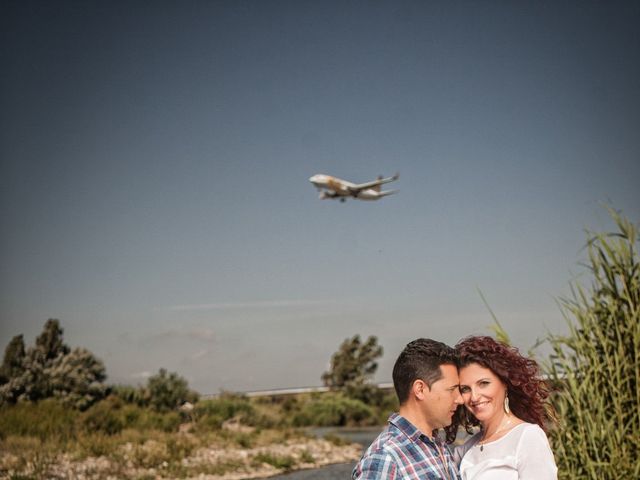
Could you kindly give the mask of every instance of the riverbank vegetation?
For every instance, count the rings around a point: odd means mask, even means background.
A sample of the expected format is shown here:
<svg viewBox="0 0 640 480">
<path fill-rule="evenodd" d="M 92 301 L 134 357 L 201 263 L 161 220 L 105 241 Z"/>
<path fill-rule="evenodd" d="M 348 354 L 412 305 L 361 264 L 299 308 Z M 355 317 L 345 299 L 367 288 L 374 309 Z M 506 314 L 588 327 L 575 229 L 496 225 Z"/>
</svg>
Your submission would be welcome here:
<svg viewBox="0 0 640 480">
<path fill-rule="evenodd" d="M 330 393 L 321 403 L 316 398 L 288 400 L 274 404 L 270 399 L 254 399 L 228 394 L 216 399 L 199 401 L 194 407 L 163 411 L 126 402 L 115 393 L 84 411 L 71 408 L 57 399 L 47 399 L 36 402 L 23 402 L 3 407 L 0 417 L 0 472 L 1 478 L 24 479 L 57 478 L 188 478 L 206 475 L 212 478 L 247 478 L 270 475 L 299 468 L 310 468 L 331 463 L 349 462 L 358 459 L 360 446 L 348 444 L 336 437 L 315 438 L 296 426 L 309 424 L 310 412 L 335 410 L 332 417 L 324 417 L 327 423 L 347 422 L 361 414 L 341 406 Z M 290 416 L 294 410 L 300 414 Z"/>
<path fill-rule="evenodd" d="M 13 338 L 5 350 L 0 388 L 0 477 L 13 479 L 70 478 L 96 479 L 111 478 L 133 479 L 152 478 L 251 478 L 264 477 L 290 470 L 353 461 L 359 457 L 361 446 L 349 444 L 338 437 L 317 438 L 307 433 L 310 427 L 379 425 L 396 407 L 394 394 L 373 388 L 375 395 L 367 396 L 361 382 L 364 377 L 349 383 L 350 390 L 335 386 L 331 392 L 249 398 L 242 395 L 223 393 L 216 398 L 202 400 L 178 374 L 161 369 L 142 386 L 108 386 L 103 381 L 106 377 L 102 363 L 84 348 L 82 357 L 63 343 L 63 331 L 58 320 L 48 320 L 33 346 L 26 348 L 21 335 Z M 350 396 L 357 391 L 360 398 Z"/>
</svg>

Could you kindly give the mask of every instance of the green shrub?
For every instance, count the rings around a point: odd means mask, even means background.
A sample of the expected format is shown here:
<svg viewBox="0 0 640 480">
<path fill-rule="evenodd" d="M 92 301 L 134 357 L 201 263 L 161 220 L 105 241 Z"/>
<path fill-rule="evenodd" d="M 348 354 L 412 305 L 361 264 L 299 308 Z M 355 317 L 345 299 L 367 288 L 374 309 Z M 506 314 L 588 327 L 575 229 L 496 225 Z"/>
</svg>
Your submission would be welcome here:
<svg viewBox="0 0 640 480">
<path fill-rule="evenodd" d="M 113 435 L 119 433 L 125 427 L 125 423 L 120 412 L 122 405 L 121 400 L 116 397 L 107 397 L 109 398 L 95 404 L 82 414 L 81 418 L 81 422 L 83 430 L 88 433 L 101 433 L 107 435 Z"/>
<path fill-rule="evenodd" d="M 129 428 L 135 428 L 141 430 L 159 430 L 165 432 L 176 432 L 181 422 L 181 415 L 177 412 L 158 412 L 150 409 L 140 408 L 137 413 L 131 409 L 132 410 L 125 409 L 124 413 L 130 416 L 128 418 L 135 418 L 135 422 L 132 422 L 129 426 Z"/>
<path fill-rule="evenodd" d="M 107 435 L 114 435 L 125 429 L 133 429 L 141 431 L 156 430 L 167 432 L 173 432 L 177 430 L 181 422 L 181 418 L 179 412 L 161 412 L 131 404 L 124 404 L 120 398 L 115 396 L 111 396 L 106 399 L 94 405 L 80 416 L 82 428 L 86 433 L 101 433 Z"/>
<path fill-rule="evenodd" d="M 397 397 L 394 390 L 386 390 L 388 391 L 381 390 L 381 393 L 379 397 L 378 402 L 375 406 L 376 418 L 376 424 L 386 424 L 388 418 L 393 412 L 397 412 L 399 407 Z"/>
<path fill-rule="evenodd" d="M 343 426 L 368 425 L 375 424 L 377 419 L 373 409 L 361 401 L 349 398 L 340 393 L 326 393 L 321 395 L 315 396 L 301 407 L 300 411 L 293 416 L 293 424 L 296 426 Z"/>
<path fill-rule="evenodd" d="M 315 463 L 315 459 L 312 453 L 307 449 L 306 449 L 301 452 L 300 457 L 300 461 L 303 463 Z"/>
<path fill-rule="evenodd" d="M 193 417 L 197 419 L 198 428 L 219 429 L 225 421 L 233 418 L 237 418 L 247 425 L 256 414 L 255 409 L 248 398 L 244 396 L 225 393 L 218 398 L 200 401 L 196 404 Z"/>
<path fill-rule="evenodd" d="M 567 336 L 549 335 L 553 353 L 546 367 L 553 385 L 560 386 L 552 399 L 561 424 L 551 431 L 551 440 L 561 479 L 599 479 L 640 478 L 640 386 L 638 382 L 640 378 L 640 264 L 637 252 L 637 227 L 611 211 L 620 231 L 607 235 L 599 234 L 591 235 L 588 242 L 589 263 L 588 267 L 593 277 L 592 288 L 587 289 L 578 284 L 574 285 L 572 298 L 563 300 L 562 305 L 570 330 Z"/>
<path fill-rule="evenodd" d="M 145 395 L 148 395 L 150 405 L 155 409 L 159 411 L 166 411 L 176 409 L 186 402 L 196 403 L 198 399 L 198 395 L 196 392 L 189 390 L 187 380 L 174 372 L 168 372 L 162 367 L 157 374 L 148 378 Z"/>
<path fill-rule="evenodd" d="M 128 404 L 134 404 L 140 406 L 149 406 L 149 396 L 147 391 L 143 388 L 126 385 L 117 385 L 111 387 L 111 395 L 118 397 L 124 402 Z"/>
<path fill-rule="evenodd" d="M 270 453 L 267 452 L 263 453 L 259 453 L 253 457 L 253 462 L 256 466 L 265 463 L 271 465 L 276 468 L 280 469 L 289 470 L 294 467 L 296 463 L 294 458 L 290 456 L 283 456 Z"/>
</svg>

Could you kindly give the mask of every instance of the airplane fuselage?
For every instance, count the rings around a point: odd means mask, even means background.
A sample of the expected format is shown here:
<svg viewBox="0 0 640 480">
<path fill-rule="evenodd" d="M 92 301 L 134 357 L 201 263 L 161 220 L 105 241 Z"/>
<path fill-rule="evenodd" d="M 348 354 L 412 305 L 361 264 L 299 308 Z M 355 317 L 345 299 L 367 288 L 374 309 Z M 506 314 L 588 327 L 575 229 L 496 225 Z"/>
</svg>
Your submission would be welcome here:
<svg viewBox="0 0 640 480">
<path fill-rule="evenodd" d="M 323 174 L 316 174 L 308 179 L 320 192 L 320 199 L 339 199 L 343 201 L 348 197 L 356 198 L 362 200 L 376 200 L 396 192 L 395 190 L 385 191 L 380 191 L 380 185 L 396 180 L 398 176 L 397 174 L 386 179 L 381 177 L 374 181 L 362 184 L 356 184 L 331 176 Z"/>
</svg>

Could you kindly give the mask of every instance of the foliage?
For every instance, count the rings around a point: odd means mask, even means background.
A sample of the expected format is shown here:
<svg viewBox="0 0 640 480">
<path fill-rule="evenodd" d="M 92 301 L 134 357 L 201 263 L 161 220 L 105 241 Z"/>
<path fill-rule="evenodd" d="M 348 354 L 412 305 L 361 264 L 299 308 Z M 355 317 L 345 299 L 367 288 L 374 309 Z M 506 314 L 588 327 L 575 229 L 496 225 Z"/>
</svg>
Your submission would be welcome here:
<svg viewBox="0 0 640 480">
<path fill-rule="evenodd" d="M 315 460 L 310 450 L 297 450 L 296 445 L 310 440 L 292 429 L 258 430 L 248 433 L 224 429 L 213 432 L 200 432 L 192 430 L 189 434 L 125 428 L 117 433 L 106 433 L 104 427 L 91 431 L 86 420 L 96 417 L 99 405 L 103 404 L 100 415 L 110 411 L 118 418 L 126 418 L 128 409 L 138 410 L 141 417 L 148 413 L 158 416 L 177 416 L 176 412 L 161 413 L 124 402 L 117 397 L 112 396 L 96 404 L 85 412 L 81 413 L 52 399 L 34 403 L 23 403 L 4 407 L 0 412 L 0 419 L 7 413 L 17 422 L 21 422 L 20 415 L 25 413 L 31 423 L 47 414 L 54 419 L 58 415 L 73 427 L 64 434 L 31 436 L 13 432 L 0 440 L 0 478 L 61 478 L 60 475 L 71 478 L 192 478 L 230 473 L 242 475 L 266 463 L 281 469 L 290 469 Z M 66 418 L 59 413 L 66 412 L 73 416 Z"/>
<path fill-rule="evenodd" d="M 490 314 L 492 318 L 494 323 L 488 327 L 493 331 L 496 340 L 506 345 L 512 345 L 510 337 L 508 333 L 499 321 L 496 315 L 490 306 L 481 290 L 477 289 L 480 296 L 482 300 Z"/>
<path fill-rule="evenodd" d="M 246 396 L 228 393 L 224 393 L 219 397 L 214 399 L 201 401 L 197 403 L 194 411 L 194 416 L 201 428 L 219 429 L 225 421 L 235 418 L 245 424 L 251 423 L 251 420 L 256 414 L 255 408 Z"/>
<path fill-rule="evenodd" d="M 80 413 L 57 399 L 48 399 L 37 402 L 21 402 L 17 404 L 5 406 L 0 409 L 0 439 L 12 436 L 32 436 L 44 439 L 54 438 L 70 439 L 82 434 L 87 435 L 96 434 L 110 436 L 117 434 L 127 429 L 143 432 L 153 431 L 166 432 L 176 432 L 182 420 L 178 412 L 161 412 L 125 403 L 116 396 L 110 396 Z"/>
<path fill-rule="evenodd" d="M 378 343 L 377 336 L 371 336 L 363 343 L 359 335 L 355 335 L 351 338 L 346 338 L 332 357 L 329 371 L 323 373 L 322 380 L 324 384 L 332 389 L 342 389 L 350 396 L 364 401 L 374 390 L 367 388 L 367 383 L 374 375 L 378 366 L 376 360 L 383 355 L 383 348 Z"/>
<path fill-rule="evenodd" d="M 107 435 L 113 435 L 122 431 L 127 423 L 121 414 L 122 402 L 116 397 L 108 397 L 108 398 L 94 405 L 82 414 L 81 419 L 82 426 L 86 433 L 98 432 Z"/>
<path fill-rule="evenodd" d="M 7 346 L 1 372 L 2 382 L 0 386 L 0 404 L 10 404 L 20 401 L 34 401 L 54 397 L 78 409 L 85 409 L 105 395 L 106 389 L 103 383 L 106 378 L 104 364 L 84 348 L 70 349 L 63 341 L 63 330 L 56 319 L 50 319 L 45 323 L 42 333 L 36 338 L 35 345 L 25 350 L 22 335 L 15 336 Z"/>
<path fill-rule="evenodd" d="M 179 407 L 184 403 L 188 401 L 193 403 L 197 401 L 198 397 L 197 393 L 189 390 L 187 381 L 175 372 L 168 373 L 166 369 L 161 368 L 158 374 L 149 377 L 146 389 L 148 393 L 149 401 L 150 406 L 159 411 L 173 410 Z"/>
<path fill-rule="evenodd" d="M 67 407 L 55 399 L 49 399 L 34 403 L 25 402 L 3 407 L 0 411 L 0 438 L 6 438 L 10 436 L 26 436 L 37 437 L 41 439 L 53 438 L 60 439 L 71 438 L 75 435 L 78 413 L 74 410 Z"/>
<path fill-rule="evenodd" d="M 35 352 L 45 361 L 48 360 L 52 360 L 69 352 L 69 347 L 63 343 L 63 330 L 59 324 L 59 320 L 55 319 L 48 319 L 44 326 L 42 333 L 36 338 Z"/>
<path fill-rule="evenodd" d="M 15 335 L 6 347 L 2 365 L 0 367 L 0 384 L 7 383 L 10 379 L 21 375 L 24 369 L 23 365 L 25 354 L 25 349 L 23 335 Z"/>
<path fill-rule="evenodd" d="M 107 389 L 103 382 L 106 378 L 105 368 L 102 362 L 95 357 L 87 350 L 83 348 L 76 348 L 67 354 L 56 357 L 46 371 L 49 378 L 52 395 L 81 410 L 85 409 L 94 403 L 96 399 L 103 398 Z"/>
<path fill-rule="evenodd" d="M 148 406 L 149 400 L 148 395 L 144 388 L 138 386 L 124 385 L 114 385 L 110 387 L 110 394 L 117 397 L 126 403 L 141 406 Z"/>
<path fill-rule="evenodd" d="M 269 464 L 278 469 L 282 469 L 286 471 L 290 470 L 296 463 L 295 459 L 291 456 L 287 455 L 278 455 L 267 452 L 261 452 L 254 456 L 253 461 L 254 465 L 259 465 L 263 463 Z"/>
<path fill-rule="evenodd" d="M 547 367 L 550 378 L 559 389 L 553 399 L 561 424 L 550 432 L 561 479 L 583 478 L 588 479 L 640 478 L 640 382 L 640 265 L 637 252 L 637 227 L 611 210 L 618 232 L 606 235 L 589 233 L 588 248 L 588 269 L 593 277 L 591 288 L 587 289 L 576 282 L 572 287 L 572 298 L 561 300 L 561 306 L 569 325 L 568 336 L 548 335 L 553 352 Z"/>
<path fill-rule="evenodd" d="M 341 393 L 332 392 L 313 396 L 311 400 L 304 403 L 299 411 L 293 415 L 293 424 L 296 426 L 352 426 L 371 425 L 377 423 L 377 417 L 373 408 L 359 400 L 350 398 Z"/>
</svg>

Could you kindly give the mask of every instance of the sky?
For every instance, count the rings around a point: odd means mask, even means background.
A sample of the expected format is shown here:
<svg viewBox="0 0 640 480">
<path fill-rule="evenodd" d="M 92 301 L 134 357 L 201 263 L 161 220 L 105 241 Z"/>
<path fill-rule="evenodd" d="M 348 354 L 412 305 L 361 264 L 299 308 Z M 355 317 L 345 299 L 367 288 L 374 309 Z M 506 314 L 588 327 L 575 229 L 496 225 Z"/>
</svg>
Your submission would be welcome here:
<svg viewBox="0 0 640 480">
<path fill-rule="evenodd" d="M 638 225 L 640 218 L 640 6 L 637 2 L 379 1 L 1 1 L 0 6 L 0 349 L 19 333 L 30 346 L 48 318 L 59 318 L 67 345 L 86 347 L 105 363 L 109 383 L 142 384 L 162 367 L 180 374 L 199 392 L 242 391 L 319 385 L 332 354 L 347 337 L 376 335 L 385 351 L 375 381 L 390 382 L 393 362 L 406 343 L 420 336 L 454 344 L 465 335 L 490 333 L 491 316 L 481 298 L 481 291 L 517 346 L 525 350 L 548 332 L 566 331 L 558 299 L 570 295 L 570 282 L 591 283 L 582 263 L 587 230 L 610 231 L 615 228 L 604 205 L 612 206 Z M 358 183 L 399 172 L 398 193 L 377 202 L 320 200 L 308 177 L 321 172 Z"/>
</svg>

